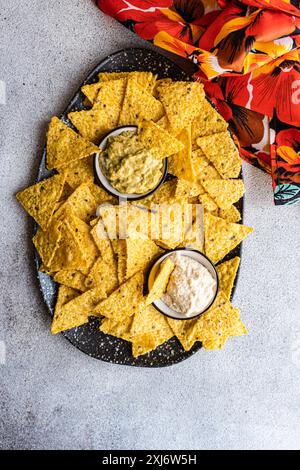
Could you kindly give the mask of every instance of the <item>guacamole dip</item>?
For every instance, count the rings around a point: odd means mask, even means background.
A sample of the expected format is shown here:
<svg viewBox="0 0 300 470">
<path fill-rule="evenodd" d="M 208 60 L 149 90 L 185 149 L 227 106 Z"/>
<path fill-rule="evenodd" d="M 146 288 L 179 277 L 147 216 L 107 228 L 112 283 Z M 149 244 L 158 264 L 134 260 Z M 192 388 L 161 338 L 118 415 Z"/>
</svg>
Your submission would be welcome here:
<svg viewBox="0 0 300 470">
<path fill-rule="evenodd" d="M 133 131 L 127 131 L 117 136 L 113 136 L 108 139 L 107 146 L 102 155 L 103 155 L 106 167 L 105 171 L 106 176 L 109 180 L 111 185 L 121 193 L 135 193 L 140 194 L 148 192 L 158 184 L 162 176 L 162 171 L 163 165 L 162 161 L 154 158 L 149 151 L 142 147 L 138 140 L 137 134 Z"/>
</svg>

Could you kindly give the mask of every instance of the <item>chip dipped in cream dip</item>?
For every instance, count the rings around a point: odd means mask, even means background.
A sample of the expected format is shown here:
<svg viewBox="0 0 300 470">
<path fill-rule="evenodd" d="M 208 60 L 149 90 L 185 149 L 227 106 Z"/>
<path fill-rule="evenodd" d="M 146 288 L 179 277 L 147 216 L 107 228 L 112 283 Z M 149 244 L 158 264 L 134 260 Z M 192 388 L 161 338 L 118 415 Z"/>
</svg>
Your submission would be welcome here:
<svg viewBox="0 0 300 470">
<path fill-rule="evenodd" d="M 167 306 L 176 311 L 186 318 L 192 317 L 204 311 L 210 304 L 216 295 L 217 287 L 217 282 L 207 268 L 194 258 L 182 254 L 178 251 L 169 256 L 176 265 L 169 279 L 166 291 L 161 299 Z"/>
</svg>

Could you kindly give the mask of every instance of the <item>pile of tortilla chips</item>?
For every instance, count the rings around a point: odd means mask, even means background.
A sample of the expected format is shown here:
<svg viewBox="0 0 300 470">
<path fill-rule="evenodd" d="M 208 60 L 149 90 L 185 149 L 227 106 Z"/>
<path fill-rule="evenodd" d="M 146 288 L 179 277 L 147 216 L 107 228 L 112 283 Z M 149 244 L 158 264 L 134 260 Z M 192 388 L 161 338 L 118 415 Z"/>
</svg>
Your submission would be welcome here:
<svg viewBox="0 0 300 470">
<path fill-rule="evenodd" d="M 86 105 L 84 110 L 71 112 L 68 117 L 76 131 L 55 117 L 50 122 L 47 141 L 47 167 L 56 171 L 54 175 L 18 193 L 17 198 L 39 226 L 33 241 L 41 259 L 41 270 L 49 274 L 59 285 L 58 296 L 51 331 L 55 333 L 82 325 L 93 315 L 101 319 L 100 331 L 132 342 L 133 357 L 148 353 L 175 335 L 187 352 L 198 340 L 207 349 L 221 349 L 230 336 L 244 335 L 246 331 L 238 310 L 231 305 L 230 298 L 239 264 L 239 257 L 223 262 L 217 266 L 220 278 L 220 292 L 213 306 L 199 318 L 185 321 L 169 319 L 155 309 L 151 303 L 162 296 L 173 267 L 171 262 L 163 264 L 149 293 L 145 287 L 147 270 L 155 258 L 169 249 L 188 246 L 203 251 L 214 263 L 218 263 L 253 230 L 240 224 L 240 213 L 234 204 L 244 195 L 244 185 L 240 178 L 241 160 L 223 119 L 207 101 L 201 84 L 196 82 L 174 82 L 169 79 L 158 80 L 151 72 L 101 73 L 96 83 L 82 87 Z M 150 197 L 124 206 L 115 198 L 94 183 L 92 160 L 102 136 L 117 126 L 138 124 L 138 134 L 141 142 L 157 158 L 169 157 L 169 173 L 174 176 L 166 182 Z M 189 230 L 178 230 L 177 208 L 181 209 L 188 204 L 193 208 Z M 194 214 L 200 203 L 204 214 L 203 230 L 193 230 L 195 223 Z M 149 219 L 156 220 L 161 229 L 155 237 L 149 230 Z M 167 217 L 166 222 L 157 210 L 158 205 L 166 206 Z"/>
</svg>

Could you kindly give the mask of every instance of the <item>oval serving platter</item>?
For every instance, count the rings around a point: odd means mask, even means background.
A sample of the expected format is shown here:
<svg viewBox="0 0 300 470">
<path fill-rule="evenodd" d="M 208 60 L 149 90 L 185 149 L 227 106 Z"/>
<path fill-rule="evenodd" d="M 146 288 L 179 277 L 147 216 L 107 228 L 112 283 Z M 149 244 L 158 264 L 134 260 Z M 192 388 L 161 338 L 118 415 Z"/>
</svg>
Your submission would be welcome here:
<svg viewBox="0 0 300 470">
<path fill-rule="evenodd" d="M 194 354 L 202 347 L 200 342 L 196 343 L 190 351 L 185 352 L 177 339 L 173 338 L 149 353 L 137 358 L 132 357 L 131 344 L 121 339 L 102 333 L 99 329 L 99 319 L 91 317 L 89 323 L 62 333 L 74 346 L 89 356 L 108 362 L 118 364 L 143 367 L 165 367 L 181 362 Z M 112 54 L 102 61 L 88 76 L 81 86 L 97 82 L 99 72 L 151 71 L 160 78 L 170 77 L 174 80 L 190 81 L 192 77 L 182 68 L 171 60 L 152 50 L 140 48 L 130 48 Z M 39 271 L 40 259 L 35 251 L 35 261 L 40 288 L 44 300 L 51 315 L 53 317 L 58 288 L 57 284 L 46 274 Z M 80 88 L 59 118 L 71 127 L 73 127 L 67 117 L 71 111 L 86 109 L 83 103 L 84 97 Z M 46 149 L 45 147 L 39 168 L 37 182 L 54 173 L 46 169 Z M 236 249 L 230 252 L 224 259 L 225 260 L 241 255 L 241 244 Z M 236 204 L 243 217 L 243 198 Z M 38 230 L 36 225 L 34 231 Z"/>
</svg>

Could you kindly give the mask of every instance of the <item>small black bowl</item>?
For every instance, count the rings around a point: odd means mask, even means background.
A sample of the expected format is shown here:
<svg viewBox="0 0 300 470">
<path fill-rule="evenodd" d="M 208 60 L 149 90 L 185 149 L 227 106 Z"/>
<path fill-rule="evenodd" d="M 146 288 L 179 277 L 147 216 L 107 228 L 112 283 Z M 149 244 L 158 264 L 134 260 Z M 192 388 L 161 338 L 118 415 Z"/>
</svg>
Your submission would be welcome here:
<svg viewBox="0 0 300 470">
<path fill-rule="evenodd" d="M 112 186 L 102 170 L 99 160 L 101 157 L 101 153 L 99 153 L 94 155 L 94 171 L 95 179 L 98 185 L 105 189 L 110 194 L 121 199 L 132 200 L 139 200 L 147 197 L 153 194 L 164 182 L 168 173 L 168 160 L 166 157 L 163 161 L 162 177 L 158 183 L 154 188 L 147 192 L 142 194 L 128 193 L 122 193 Z M 106 148 L 108 138 L 112 136 L 116 136 L 121 134 L 127 131 L 137 131 L 138 127 L 133 125 L 131 126 L 123 126 L 116 128 L 105 135 L 100 142 L 99 147 L 102 151 Z"/>
<path fill-rule="evenodd" d="M 147 285 L 149 291 L 153 283 L 159 268 L 160 264 L 168 257 L 172 254 L 176 252 L 182 252 L 185 256 L 189 256 L 197 261 L 207 268 L 212 275 L 216 281 L 216 290 L 214 295 L 210 303 L 206 306 L 204 310 L 198 312 L 194 315 L 189 317 L 184 317 L 183 314 L 169 307 L 160 299 L 151 304 L 161 313 L 170 318 L 177 320 L 189 320 L 197 318 L 204 314 L 207 310 L 211 308 L 215 301 L 219 292 L 219 277 L 218 272 L 213 262 L 204 254 L 197 250 L 186 248 L 178 248 L 176 249 L 170 250 L 165 253 L 156 259 L 150 268 L 148 272 Z"/>
</svg>

